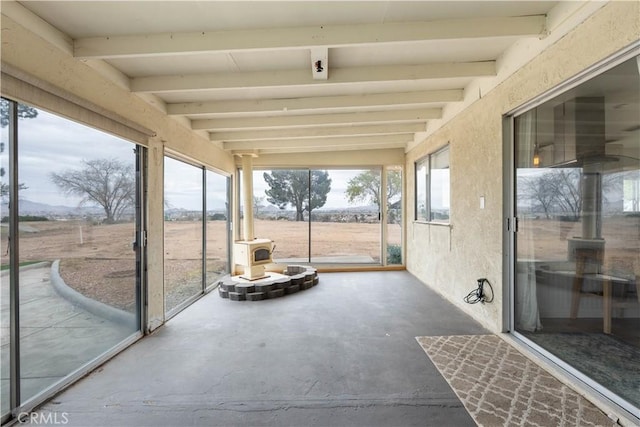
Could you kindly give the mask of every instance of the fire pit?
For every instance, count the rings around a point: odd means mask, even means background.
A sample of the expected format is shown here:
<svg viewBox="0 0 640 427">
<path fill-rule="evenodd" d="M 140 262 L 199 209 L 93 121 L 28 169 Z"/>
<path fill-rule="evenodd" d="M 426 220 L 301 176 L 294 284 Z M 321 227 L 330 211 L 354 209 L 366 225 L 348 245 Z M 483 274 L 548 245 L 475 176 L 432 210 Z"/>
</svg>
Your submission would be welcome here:
<svg viewBox="0 0 640 427">
<path fill-rule="evenodd" d="M 256 301 L 276 298 L 311 288 L 319 283 L 319 279 L 315 268 L 298 265 L 289 265 L 283 274 L 272 272 L 268 272 L 265 277 L 258 279 L 251 280 L 238 276 L 228 276 L 220 281 L 218 284 L 219 295 L 223 298 L 227 298 L 234 301 Z"/>
<path fill-rule="evenodd" d="M 252 281 L 268 277 L 265 273 L 265 265 L 273 262 L 272 255 L 274 247 L 273 242 L 269 239 L 256 239 L 249 241 L 237 241 L 234 245 L 234 259 L 237 264 L 243 266 L 245 273 L 239 277 L 247 280 Z"/>
<path fill-rule="evenodd" d="M 299 265 L 291 265 L 282 273 L 266 272 L 265 265 L 273 263 L 272 255 L 275 247 L 271 239 L 255 238 L 253 219 L 253 193 L 252 170 L 252 158 L 258 156 L 254 153 L 236 153 L 242 159 L 242 178 L 243 182 L 242 193 L 244 208 L 244 215 L 242 223 L 242 231 L 243 239 L 235 242 L 233 248 L 233 255 L 234 263 L 243 267 L 243 275 L 226 277 L 218 282 L 219 296 L 236 301 L 254 301 L 279 297 L 310 288 L 318 283 L 317 271 L 313 268 Z"/>
</svg>

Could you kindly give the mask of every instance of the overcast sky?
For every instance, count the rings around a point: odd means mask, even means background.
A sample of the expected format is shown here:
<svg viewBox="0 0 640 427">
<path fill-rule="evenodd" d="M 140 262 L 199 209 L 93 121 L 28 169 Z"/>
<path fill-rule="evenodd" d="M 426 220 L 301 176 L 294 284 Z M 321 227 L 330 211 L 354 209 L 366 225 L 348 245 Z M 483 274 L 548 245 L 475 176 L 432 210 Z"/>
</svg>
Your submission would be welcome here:
<svg viewBox="0 0 640 427">
<path fill-rule="evenodd" d="M 68 120 L 50 114 L 38 109 L 38 117 L 31 119 L 20 119 L 18 128 L 19 148 L 19 182 L 25 184 L 28 188 L 20 192 L 20 199 L 53 205 L 77 206 L 81 198 L 65 196 L 51 181 L 50 172 L 59 173 L 69 169 L 81 168 L 83 161 L 104 158 L 121 160 L 134 167 L 135 157 L 133 152 L 134 144 Z M 5 166 L 8 154 L 6 149 L 2 155 Z M 3 131 L 3 141 L 6 142 L 6 127 Z M 5 174 L 4 181 L 9 178 Z"/>
</svg>

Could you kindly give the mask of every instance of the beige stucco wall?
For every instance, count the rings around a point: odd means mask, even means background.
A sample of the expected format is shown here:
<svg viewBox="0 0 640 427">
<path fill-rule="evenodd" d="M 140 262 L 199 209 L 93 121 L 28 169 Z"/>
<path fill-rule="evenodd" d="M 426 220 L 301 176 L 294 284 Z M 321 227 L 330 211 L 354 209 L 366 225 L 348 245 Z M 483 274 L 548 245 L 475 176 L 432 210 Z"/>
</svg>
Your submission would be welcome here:
<svg viewBox="0 0 640 427">
<path fill-rule="evenodd" d="M 503 150 L 502 117 L 508 112 L 640 39 L 640 2 L 616 1 L 605 6 L 494 89 L 406 154 L 407 183 L 406 196 L 409 219 L 407 226 L 407 267 L 410 272 L 472 316 L 490 330 L 497 332 L 503 329 L 502 314 L 507 305 L 502 302 L 503 280 L 503 260 L 502 239 L 505 219 L 503 215 Z M 450 144 L 451 202 L 451 226 L 433 225 L 412 221 L 415 202 L 415 177 L 413 171 L 415 161 L 448 143 Z M 476 286 L 476 279 L 486 277 L 494 287 L 495 299 L 491 304 L 467 305 L 462 298 Z M 480 196 L 485 196 L 486 209 L 480 209 Z"/>
</svg>

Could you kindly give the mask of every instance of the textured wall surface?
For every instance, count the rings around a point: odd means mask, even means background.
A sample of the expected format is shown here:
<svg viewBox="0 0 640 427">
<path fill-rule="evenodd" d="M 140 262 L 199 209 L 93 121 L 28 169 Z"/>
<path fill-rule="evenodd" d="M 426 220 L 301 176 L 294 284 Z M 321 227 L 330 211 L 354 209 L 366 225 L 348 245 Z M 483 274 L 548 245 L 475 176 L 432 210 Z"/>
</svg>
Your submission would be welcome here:
<svg viewBox="0 0 640 427">
<path fill-rule="evenodd" d="M 504 219 L 503 214 L 503 148 L 502 119 L 503 115 L 640 39 L 640 3 L 619 1 L 607 4 L 557 42 L 551 46 L 408 153 L 406 158 L 407 184 L 406 194 L 408 218 L 407 225 L 407 267 L 410 272 L 493 331 L 502 331 L 502 311 L 508 309 L 508 304 L 502 302 L 503 274 L 503 256 L 502 243 Z M 450 143 L 451 203 L 451 227 L 414 222 L 415 190 L 414 161 Z M 486 277 L 494 287 L 495 299 L 492 304 L 467 305 L 462 298 L 475 287 L 477 278 Z M 480 209 L 480 196 L 485 196 L 485 209 Z"/>
</svg>

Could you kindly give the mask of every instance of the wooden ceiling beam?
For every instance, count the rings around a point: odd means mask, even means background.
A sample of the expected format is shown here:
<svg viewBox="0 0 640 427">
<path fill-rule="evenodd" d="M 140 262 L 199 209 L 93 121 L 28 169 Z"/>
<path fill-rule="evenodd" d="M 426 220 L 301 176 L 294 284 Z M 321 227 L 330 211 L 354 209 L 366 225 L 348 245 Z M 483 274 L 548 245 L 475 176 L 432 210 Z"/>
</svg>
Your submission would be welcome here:
<svg viewBox="0 0 640 427">
<path fill-rule="evenodd" d="M 173 103 L 167 104 L 167 114 L 172 115 L 197 116 L 226 115 L 251 114 L 255 113 L 268 114 L 294 112 L 309 112 L 323 110 L 337 112 L 366 108 L 372 111 L 376 109 L 401 108 L 415 108 L 420 105 L 441 104 L 452 102 L 459 102 L 463 100 L 464 89 L 449 89 L 447 90 L 438 90 L 392 93 L 383 93 L 356 95 L 350 95 L 277 99 L 234 100 L 182 103 Z"/>
<path fill-rule="evenodd" d="M 413 41 L 455 39 L 467 39 L 510 36 L 543 36 L 546 31 L 546 15 L 533 15 L 532 16 L 475 18 L 416 22 L 401 22 L 376 24 L 332 25 L 285 28 L 164 33 L 133 35 L 105 35 L 97 37 L 81 38 L 74 40 L 73 47 L 74 57 L 81 59 L 102 59 L 182 55 L 218 52 L 226 53 L 239 51 L 309 49 L 317 47 L 341 47 Z"/>
<path fill-rule="evenodd" d="M 253 72 L 227 73 L 138 77 L 131 79 L 131 92 L 148 93 L 160 93 L 202 91 L 220 89 L 243 89 L 273 87 L 297 87 L 319 85 L 331 85 L 381 82 L 414 81 L 435 79 L 466 78 L 471 78 L 496 75 L 496 61 L 480 61 L 478 62 L 439 63 L 415 65 L 395 65 L 366 67 L 336 68 L 332 69 L 328 80 L 314 80 L 308 70 L 277 70 Z"/>
</svg>

